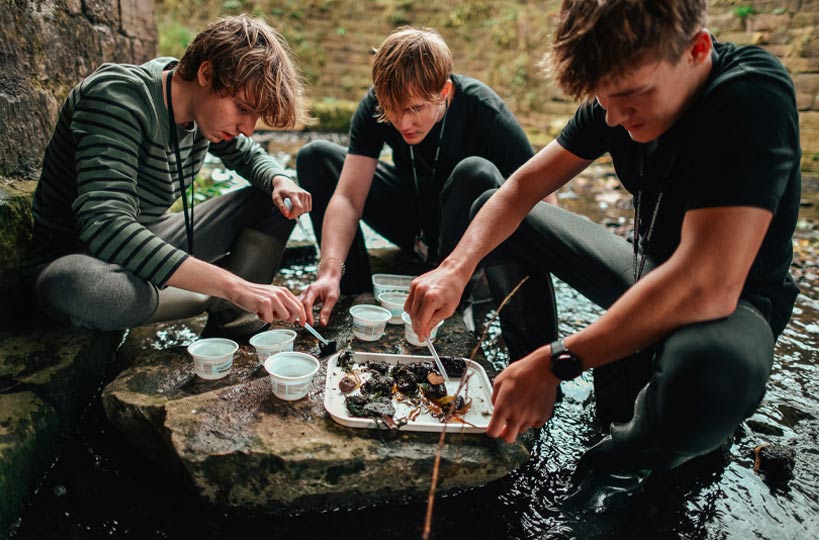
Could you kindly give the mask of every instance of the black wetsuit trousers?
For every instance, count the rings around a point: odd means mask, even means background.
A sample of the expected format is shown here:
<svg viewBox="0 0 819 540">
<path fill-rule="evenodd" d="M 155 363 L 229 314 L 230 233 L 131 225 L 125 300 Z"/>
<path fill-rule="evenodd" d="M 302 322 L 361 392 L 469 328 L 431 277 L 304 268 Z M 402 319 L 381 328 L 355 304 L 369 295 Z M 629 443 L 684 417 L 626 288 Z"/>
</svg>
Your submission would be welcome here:
<svg viewBox="0 0 819 540">
<path fill-rule="evenodd" d="M 636 397 L 634 416 L 630 422 L 612 426 L 610 435 L 585 454 L 582 463 L 593 468 L 626 468 L 660 470 L 674 467 L 691 458 L 713 451 L 728 439 L 740 423 L 752 414 L 762 399 L 772 363 L 775 338 L 768 322 L 758 309 L 741 299 L 736 309 L 729 317 L 689 325 L 676 329 L 655 345 L 649 380 Z M 524 354 L 555 339 L 558 314 L 551 291 L 550 275 L 554 275 L 603 308 L 609 308 L 634 282 L 632 243 L 584 217 L 544 203 L 538 203 L 515 232 L 483 261 L 496 301 L 519 275 L 530 275 L 527 294 L 519 295 L 525 305 L 500 316 L 525 318 L 503 335 L 512 349 Z M 491 195 L 491 191 L 480 196 L 473 206 L 472 216 Z M 515 279 L 489 269 L 506 269 Z M 647 259 L 644 274 L 655 266 Z"/>
<path fill-rule="evenodd" d="M 431 231 L 435 238 L 428 238 L 431 250 L 430 261 L 440 260 L 450 253 L 468 225 L 470 208 L 475 199 L 486 190 L 500 186 L 504 178 L 495 165 L 482 157 L 468 157 L 457 164 L 442 186 L 422 193 L 423 201 L 419 200 L 411 171 L 398 170 L 394 165 L 379 161 L 365 203 L 362 220 L 375 231 L 404 250 L 414 252 L 416 236 L 423 229 L 427 234 Z M 346 149 L 334 143 L 318 140 L 303 146 L 297 156 L 297 173 L 300 185 L 311 193 L 313 205 L 310 215 L 317 238 L 321 241 L 325 212 L 338 183 L 346 154 Z M 342 294 L 352 294 L 371 290 L 370 264 L 362 230 L 358 229 L 345 262 L 346 270 L 340 284 Z M 426 215 L 418 211 L 422 203 L 428 206 Z"/>
</svg>

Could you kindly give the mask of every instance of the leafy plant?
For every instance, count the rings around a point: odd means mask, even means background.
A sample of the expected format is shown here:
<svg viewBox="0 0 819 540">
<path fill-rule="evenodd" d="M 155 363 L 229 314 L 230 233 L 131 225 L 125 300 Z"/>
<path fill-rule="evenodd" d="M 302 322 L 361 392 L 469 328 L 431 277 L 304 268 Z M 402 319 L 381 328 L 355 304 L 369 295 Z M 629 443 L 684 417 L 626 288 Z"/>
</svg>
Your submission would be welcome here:
<svg viewBox="0 0 819 540">
<path fill-rule="evenodd" d="M 744 4 L 734 7 L 733 11 L 734 15 L 744 22 L 752 15 L 756 13 L 755 8 L 751 5 Z"/>
</svg>

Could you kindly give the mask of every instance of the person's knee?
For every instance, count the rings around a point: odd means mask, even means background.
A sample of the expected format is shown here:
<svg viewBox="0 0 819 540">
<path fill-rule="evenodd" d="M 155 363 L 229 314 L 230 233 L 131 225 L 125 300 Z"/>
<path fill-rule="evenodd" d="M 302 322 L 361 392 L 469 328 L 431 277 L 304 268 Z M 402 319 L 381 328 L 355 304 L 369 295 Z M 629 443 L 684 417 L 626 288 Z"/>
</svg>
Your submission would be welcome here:
<svg viewBox="0 0 819 540">
<path fill-rule="evenodd" d="M 55 261 L 43 269 L 35 282 L 35 293 L 39 306 L 57 321 L 66 322 L 78 327 L 101 331 L 122 330 L 135 325 L 151 316 L 156 307 L 155 294 L 151 285 L 134 276 L 130 279 L 119 279 L 111 272 L 88 262 L 92 258 L 82 255 L 69 255 Z"/>
<path fill-rule="evenodd" d="M 452 178 L 460 181 L 464 180 L 484 186 L 481 191 L 499 186 L 502 182 L 502 176 L 496 165 L 485 158 L 478 156 L 468 156 L 459 162 L 454 168 L 451 174 Z"/>
<path fill-rule="evenodd" d="M 486 190 L 499 187 L 503 180 L 501 173 L 493 163 L 481 156 L 469 156 L 460 161 L 454 168 L 443 188 L 442 193 L 443 200 L 454 197 L 470 202 L 475 200 L 478 196 Z"/>
<path fill-rule="evenodd" d="M 752 414 L 764 395 L 768 372 L 764 367 L 765 361 L 758 352 L 753 356 L 734 346 L 729 340 L 713 339 L 700 335 L 698 339 L 693 336 L 687 336 L 678 340 L 671 339 L 661 351 L 661 366 L 656 396 L 657 411 L 662 419 L 667 437 L 678 447 L 708 448 L 715 447 L 723 442 L 743 420 Z"/>
<path fill-rule="evenodd" d="M 218 196 L 230 199 L 230 201 L 225 201 L 226 204 L 240 209 L 238 211 L 245 215 L 256 216 L 260 217 L 271 210 L 275 208 L 269 196 L 263 191 L 253 186 L 247 186 Z"/>
<path fill-rule="evenodd" d="M 332 184 L 333 189 L 337 182 L 338 178 L 331 178 L 327 171 L 326 162 L 338 154 L 338 148 L 335 144 L 322 140 L 316 140 L 308 143 L 299 150 L 296 157 L 296 170 L 300 185 L 305 189 L 312 193 L 328 184 Z"/>
</svg>

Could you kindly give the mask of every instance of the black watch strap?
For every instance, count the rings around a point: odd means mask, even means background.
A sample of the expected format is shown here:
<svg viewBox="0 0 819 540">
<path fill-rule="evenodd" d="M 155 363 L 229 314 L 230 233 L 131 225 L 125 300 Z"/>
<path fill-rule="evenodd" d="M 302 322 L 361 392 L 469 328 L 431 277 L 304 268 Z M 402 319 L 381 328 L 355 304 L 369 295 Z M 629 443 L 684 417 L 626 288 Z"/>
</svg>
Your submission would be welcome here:
<svg viewBox="0 0 819 540">
<path fill-rule="evenodd" d="M 568 350 L 562 340 L 557 340 L 550 345 L 551 353 L 550 361 L 552 373 L 560 380 L 570 380 L 576 378 L 581 374 L 583 369 L 581 360 L 575 355 Z"/>
</svg>

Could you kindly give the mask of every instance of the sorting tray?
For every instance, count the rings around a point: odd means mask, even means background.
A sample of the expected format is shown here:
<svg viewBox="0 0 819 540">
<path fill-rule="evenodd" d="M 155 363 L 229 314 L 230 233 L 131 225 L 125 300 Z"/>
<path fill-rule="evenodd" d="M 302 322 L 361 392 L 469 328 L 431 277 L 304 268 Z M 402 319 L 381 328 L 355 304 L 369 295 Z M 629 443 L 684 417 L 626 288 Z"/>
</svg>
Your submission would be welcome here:
<svg viewBox="0 0 819 540">
<path fill-rule="evenodd" d="M 491 417 L 492 410 L 491 397 L 492 387 L 485 371 L 481 365 L 471 360 L 465 360 L 466 364 L 465 376 L 469 375 L 469 381 L 462 391 L 464 398 L 472 398 L 471 407 L 462 418 L 468 423 L 457 421 L 442 423 L 424 409 L 416 418 L 399 427 L 403 431 L 441 432 L 446 425 L 447 431 L 462 433 L 482 433 L 486 431 Z M 338 353 L 328 359 L 324 402 L 325 408 L 335 421 L 347 427 L 376 429 L 383 426 L 383 423 L 370 418 L 350 417 L 345 404 L 345 395 L 339 389 L 338 384 L 345 374 L 337 365 Z M 355 352 L 354 360 L 357 367 L 363 368 L 369 361 L 383 361 L 392 366 L 398 364 L 425 361 L 433 362 L 432 356 L 401 355 L 363 352 Z M 406 416 L 415 407 L 406 401 L 398 401 L 393 397 L 392 402 L 396 410 L 394 417 L 397 420 Z M 454 394 L 462 379 L 451 377 L 447 386 L 448 395 Z M 358 374 L 364 381 L 369 377 L 369 373 L 362 368 Z M 361 390 L 357 389 L 349 395 L 359 394 Z"/>
</svg>

